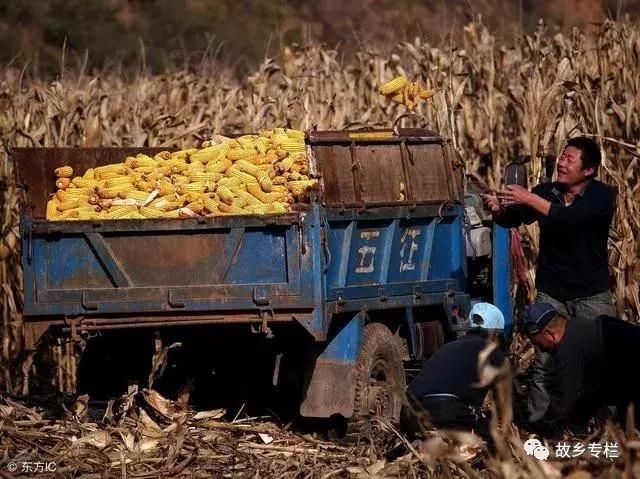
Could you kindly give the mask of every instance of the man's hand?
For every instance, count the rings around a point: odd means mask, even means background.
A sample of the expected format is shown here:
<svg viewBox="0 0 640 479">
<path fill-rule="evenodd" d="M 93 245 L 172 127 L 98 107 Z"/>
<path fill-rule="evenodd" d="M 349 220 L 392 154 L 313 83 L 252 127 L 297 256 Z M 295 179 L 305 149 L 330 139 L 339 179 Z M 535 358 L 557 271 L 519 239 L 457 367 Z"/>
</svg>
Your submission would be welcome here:
<svg viewBox="0 0 640 479">
<path fill-rule="evenodd" d="M 482 193 L 480 194 L 486 206 L 490 209 L 492 213 L 498 215 L 503 212 L 503 208 L 499 200 L 495 191 L 490 190 L 486 193 Z"/>
<path fill-rule="evenodd" d="M 499 200 L 501 200 L 503 206 L 524 205 L 531 206 L 532 200 L 534 196 L 537 196 L 526 189 L 520 186 L 516 185 L 507 185 L 507 191 L 501 192 L 499 196 Z"/>
</svg>

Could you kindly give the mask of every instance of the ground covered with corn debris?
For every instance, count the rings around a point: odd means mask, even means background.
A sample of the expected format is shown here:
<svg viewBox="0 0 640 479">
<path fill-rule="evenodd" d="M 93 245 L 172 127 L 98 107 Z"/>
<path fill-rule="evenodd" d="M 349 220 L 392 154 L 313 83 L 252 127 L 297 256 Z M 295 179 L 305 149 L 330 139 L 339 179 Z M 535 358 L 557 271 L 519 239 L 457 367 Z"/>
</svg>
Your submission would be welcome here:
<svg viewBox="0 0 640 479">
<path fill-rule="evenodd" d="M 640 443 L 636 435 L 625 436 L 610 424 L 588 438 L 572 438 L 572 442 L 616 441 L 621 445 L 619 458 L 581 458 L 541 461 L 525 453 L 522 442 L 528 438 L 515 427 L 494 428 L 498 451 L 492 456 L 477 455 L 471 434 L 431 432 L 425 442 L 409 444 L 391 423 L 374 418 L 368 434 L 345 441 L 330 441 L 316 432 L 305 432 L 298 424 L 281 422 L 273 417 L 250 417 L 240 411 L 211 410 L 198 412 L 165 398 L 152 389 L 133 390 L 112 402 L 97 416 L 84 395 L 72 400 L 68 397 L 28 398 L 22 399 L 3 397 L 0 403 L 0 476 L 7 477 L 157 478 L 162 477 L 219 478 L 373 478 L 425 477 L 510 478 L 519 477 L 587 479 L 593 477 L 634 477 L 640 474 L 640 463 L 634 459 Z M 493 406 L 499 417 L 503 408 Z"/>
</svg>

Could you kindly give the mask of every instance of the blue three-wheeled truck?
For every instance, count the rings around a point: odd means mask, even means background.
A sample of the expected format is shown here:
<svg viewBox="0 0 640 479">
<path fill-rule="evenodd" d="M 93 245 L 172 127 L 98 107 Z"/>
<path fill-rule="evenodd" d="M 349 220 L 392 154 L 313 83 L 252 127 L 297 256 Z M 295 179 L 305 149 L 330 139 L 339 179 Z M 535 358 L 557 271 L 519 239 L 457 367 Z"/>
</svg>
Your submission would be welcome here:
<svg viewBox="0 0 640 479">
<path fill-rule="evenodd" d="M 45 220 L 46 202 L 55 189 L 54 168 L 70 164 L 76 171 L 120 161 L 128 155 L 161 151 L 153 148 L 23 148 L 12 151 L 18 179 L 27 193 L 21 218 L 22 264 L 24 271 L 24 307 L 27 347 L 33 347 L 47 328 L 76 338 L 96 330 L 206 325 L 214 333 L 224 334 L 223 324 L 238 323 L 264 336 L 265 341 L 294 330 L 300 333 L 290 346 L 284 340 L 272 365 L 274 385 L 285 377 L 277 371 L 295 350 L 294 361 L 300 376 L 300 415 L 307 417 L 327 418 L 336 415 L 354 419 L 375 412 L 391 418 L 398 418 L 406 379 L 405 365 L 416 365 L 461 329 L 472 302 L 481 300 L 496 303 L 511 325 L 509 231 L 492 225 L 477 194 L 465 190 L 465 167 L 449 141 L 428 129 L 397 129 L 393 130 L 308 132 L 307 139 L 311 174 L 320 180 L 310 204 L 289 213 L 205 218 L 54 222 Z"/>
</svg>

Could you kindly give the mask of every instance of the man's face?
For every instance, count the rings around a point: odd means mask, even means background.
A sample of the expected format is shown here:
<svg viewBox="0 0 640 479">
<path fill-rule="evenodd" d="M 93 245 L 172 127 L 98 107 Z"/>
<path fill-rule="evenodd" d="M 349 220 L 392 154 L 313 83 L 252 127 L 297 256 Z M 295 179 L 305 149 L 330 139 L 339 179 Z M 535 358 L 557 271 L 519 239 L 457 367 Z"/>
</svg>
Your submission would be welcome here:
<svg viewBox="0 0 640 479">
<path fill-rule="evenodd" d="M 557 164 L 557 181 L 562 184 L 569 186 L 572 186 L 586 181 L 588 176 L 592 175 L 594 172 L 594 168 L 582 169 L 583 165 L 581 157 L 581 151 L 573 146 L 567 146 L 558 159 Z"/>
<path fill-rule="evenodd" d="M 529 336 L 530 341 L 536 346 L 543 351 L 549 351 L 553 350 L 556 344 L 555 337 L 551 331 L 544 329 L 536 334 Z"/>
</svg>

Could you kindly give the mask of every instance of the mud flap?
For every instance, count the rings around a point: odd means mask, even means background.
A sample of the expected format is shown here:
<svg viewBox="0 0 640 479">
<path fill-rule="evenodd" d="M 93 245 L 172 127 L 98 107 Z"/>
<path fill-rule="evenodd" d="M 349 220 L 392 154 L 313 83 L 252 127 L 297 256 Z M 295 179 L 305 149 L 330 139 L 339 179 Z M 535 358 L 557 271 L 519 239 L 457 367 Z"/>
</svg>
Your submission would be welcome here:
<svg viewBox="0 0 640 479">
<path fill-rule="evenodd" d="M 361 347 L 364 324 L 364 317 L 363 313 L 359 313 L 342 327 L 342 328 L 326 345 L 325 349 L 316 359 L 311 373 L 306 376 L 305 392 L 300 408 L 300 414 L 304 417 L 328 418 L 335 414 L 339 414 L 346 418 L 351 417 L 353 413 L 355 397 L 356 373 L 355 366 Z"/>
</svg>

